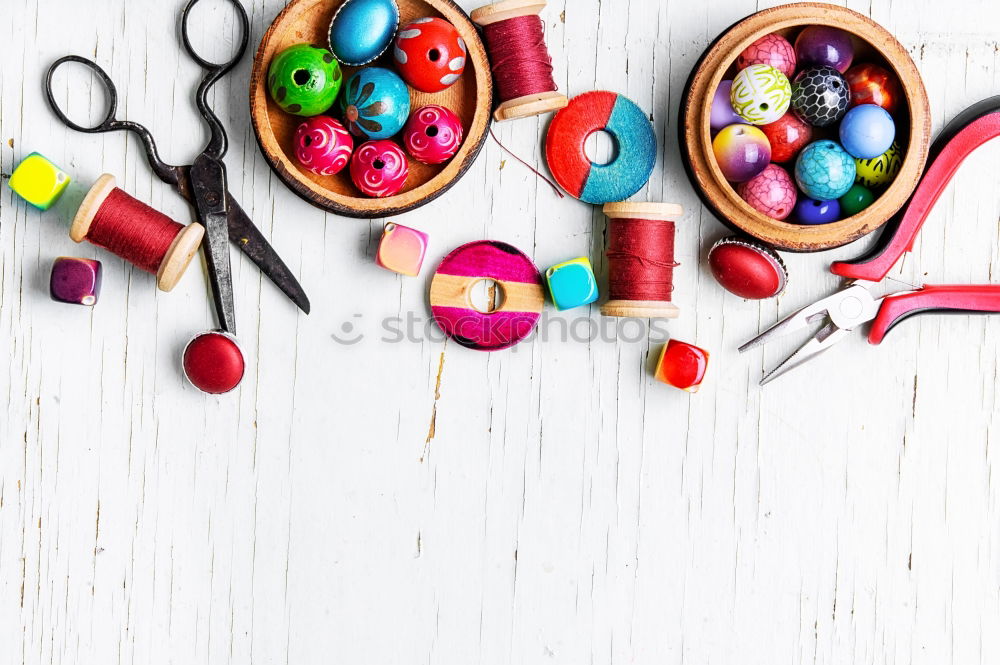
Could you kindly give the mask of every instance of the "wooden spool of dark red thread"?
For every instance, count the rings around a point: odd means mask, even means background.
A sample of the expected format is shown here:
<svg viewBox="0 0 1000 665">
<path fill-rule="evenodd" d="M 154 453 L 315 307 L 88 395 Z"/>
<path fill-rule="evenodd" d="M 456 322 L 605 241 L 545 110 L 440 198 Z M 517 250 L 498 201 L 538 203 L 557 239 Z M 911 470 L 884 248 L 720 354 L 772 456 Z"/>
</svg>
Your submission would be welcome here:
<svg viewBox="0 0 1000 665">
<path fill-rule="evenodd" d="M 568 103 L 567 97 L 557 91 L 552 76 L 551 58 L 544 42 L 544 25 L 539 15 L 546 5 L 546 0 L 504 0 L 473 10 L 470 18 L 482 28 L 498 94 L 503 102 L 494 110 L 494 119 L 499 122 L 536 116 L 564 108 Z"/>
<path fill-rule="evenodd" d="M 604 211 L 609 220 L 608 239 L 609 284 L 610 300 L 600 308 L 603 315 L 615 317 L 648 318 L 678 318 L 680 310 L 672 301 L 674 267 L 678 265 L 675 261 L 674 248 L 675 220 L 683 215 L 683 208 L 678 204 L 625 202 L 605 204 Z"/>
<path fill-rule="evenodd" d="M 85 197 L 75 217 L 70 230 L 70 237 L 79 244 L 85 240 L 104 248 L 140 268 L 156 275 L 158 289 L 168 292 L 175 287 L 200 247 L 205 230 L 198 222 L 183 226 L 117 188 L 113 175 L 103 174 Z M 115 220 L 114 233 L 121 234 L 115 237 L 108 237 L 110 230 L 105 228 L 113 216 Z M 142 234 L 156 234 L 153 238 Z"/>
</svg>

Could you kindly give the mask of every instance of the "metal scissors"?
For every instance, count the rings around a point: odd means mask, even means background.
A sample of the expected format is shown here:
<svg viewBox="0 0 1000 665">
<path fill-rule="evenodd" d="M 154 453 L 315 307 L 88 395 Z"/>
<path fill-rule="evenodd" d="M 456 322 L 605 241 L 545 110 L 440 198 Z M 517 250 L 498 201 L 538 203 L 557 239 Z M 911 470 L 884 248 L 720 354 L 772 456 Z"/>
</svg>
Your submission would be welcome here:
<svg viewBox="0 0 1000 665">
<path fill-rule="evenodd" d="M 208 104 L 207 95 L 212 86 L 235 67 L 246 52 L 250 32 L 249 19 L 239 0 L 229 0 L 236 10 L 242 29 L 241 43 L 232 59 L 224 64 L 211 63 L 198 55 L 189 38 L 188 23 L 191 10 L 201 0 L 189 0 L 181 15 L 181 35 L 185 50 L 205 72 L 195 97 L 198 109 L 210 131 L 210 139 L 204 151 L 189 166 L 173 166 L 163 161 L 150 131 L 141 124 L 116 119 L 118 96 L 116 87 L 105 71 L 93 61 L 76 55 L 65 56 L 52 64 L 45 77 L 45 90 L 49 105 L 60 120 L 74 130 L 86 133 L 126 131 L 136 134 L 141 140 L 151 167 L 160 180 L 175 187 L 179 194 L 194 206 L 199 220 L 206 229 L 204 248 L 215 305 L 220 325 L 224 331 L 235 334 L 235 319 L 232 277 L 228 241 L 233 241 L 305 314 L 310 312 L 310 302 L 296 278 L 228 191 L 226 169 L 223 160 L 228 148 L 228 138 L 222 123 Z M 108 93 L 108 110 L 103 120 L 94 127 L 84 127 L 72 121 L 58 105 L 51 85 L 55 71 L 67 62 L 79 63 L 91 69 L 103 83 Z"/>
<path fill-rule="evenodd" d="M 873 250 L 853 261 L 833 263 L 831 272 L 850 281 L 840 291 L 792 314 L 740 348 L 744 352 L 784 335 L 823 322 L 821 329 L 799 349 L 762 379 L 761 386 L 811 360 L 834 346 L 863 324 L 873 323 L 868 338 L 872 345 L 879 345 L 891 329 L 908 317 L 926 313 L 1000 314 L 1000 285 L 925 285 L 920 288 L 877 298 L 870 288 L 883 280 L 906 252 L 911 251 L 916 237 L 937 201 L 965 159 L 987 141 L 1000 136 L 1000 95 L 982 101 L 961 113 L 947 126 L 931 148 L 927 170 L 914 193 L 903 209 L 892 218 Z"/>
</svg>

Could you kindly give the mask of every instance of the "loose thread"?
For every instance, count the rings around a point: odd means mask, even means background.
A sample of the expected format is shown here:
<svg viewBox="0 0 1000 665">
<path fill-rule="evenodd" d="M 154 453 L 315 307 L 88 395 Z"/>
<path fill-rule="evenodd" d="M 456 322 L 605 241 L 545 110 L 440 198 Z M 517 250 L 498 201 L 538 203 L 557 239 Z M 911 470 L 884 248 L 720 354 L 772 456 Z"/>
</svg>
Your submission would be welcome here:
<svg viewBox="0 0 1000 665">
<path fill-rule="evenodd" d="M 674 260 L 675 242 L 675 224 L 670 220 L 620 219 L 610 219 L 607 257 L 609 262 L 609 296 L 611 300 L 671 302 L 674 287 L 673 270 L 680 265 Z"/>
<path fill-rule="evenodd" d="M 119 189 L 115 187 L 108 195 L 95 216 L 85 238 L 93 244 L 102 247 L 147 272 L 155 274 L 173 242 L 184 226 Z"/>
<path fill-rule="evenodd" d="M 543 20 L 537 14 L 516 17 L 484 26 L 483 32 L 499 96 L 502 101 L 558 90 L 553 75 L 552 59 L 545 41 Z"/>
<path fill-rule="evenodd" d="M 534 173 L 538 177 L 546 182 L 560 198 L 564 198 L 564 195 L 557 185 L 550 179 L 529 164 L 528 162 L 521 158 L 508 148 L 498 139 L 491 127 L 490 134 L 499 147 Z"/>
</svg>

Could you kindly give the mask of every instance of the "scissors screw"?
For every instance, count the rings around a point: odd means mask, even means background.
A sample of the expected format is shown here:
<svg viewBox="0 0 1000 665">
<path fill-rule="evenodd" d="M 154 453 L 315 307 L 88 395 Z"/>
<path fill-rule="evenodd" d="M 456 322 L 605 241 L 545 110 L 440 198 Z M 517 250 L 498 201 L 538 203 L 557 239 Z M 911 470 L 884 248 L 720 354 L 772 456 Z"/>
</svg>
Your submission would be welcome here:
<svg viewBox="0 0 1000 665">
<path fill-rule="evenodd" d="M 208 192 L 205 198 L 206 202 L 211 205 L 217 205 L 220 200 L 220 195 L 216 192 Z"/>
</svg>

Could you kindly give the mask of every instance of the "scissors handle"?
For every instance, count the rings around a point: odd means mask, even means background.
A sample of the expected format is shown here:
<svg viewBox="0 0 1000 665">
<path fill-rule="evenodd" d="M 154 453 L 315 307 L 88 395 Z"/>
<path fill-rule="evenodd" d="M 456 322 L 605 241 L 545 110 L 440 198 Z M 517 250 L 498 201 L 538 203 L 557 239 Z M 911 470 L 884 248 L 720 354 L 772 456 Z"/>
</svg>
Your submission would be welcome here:
<svg viewBox="0 0 1000 665">
<path fill-rule="evenodd" d="M 191 10 L 201 0 L 189 0 L 182 13 L 181 22 L 181 35 L 184 46 L 190 56 L 206 71 L 196 94 L 196 103 L 200 113 L 210 128 L 210 141 L 203 154 L 213 159 L 221 160 L 227 152 L 228 140 L 221 121 L 208 104 L 207 95 L 213 85 L 236 66 L 245 54 L 249 41 L 250 28 L 248 15 L 239 0 L 228 0 L 234 7 L 241 26 L 241 40 L 237 51 L 229 61 L 224 63 L 213 63 L 198 54 L 190 39 L 189 30 L 189 21 Z"/>
<path fill-rule="evenodd" d="M 180 178 L 180 168 L 166 163 L 160 158 L 156 144 L 149 130 L 141 124 L 129 121 L 121 121 L 116 118 L 118 99 L 117 89 L 110 77 L 96 62 L 80 56 L 70 55 L 57 60 L 49 67 L 44 80 L 46 98 L 51 109 L 63 124 L 76 131 L 93 134 L 120 131 L 127 131 L 136 134 L 143 143 L 150 165 L 159 178 L 169 184 L 177 185 Z M 70 62 L 80 64 L 92 70 L 106 90 L 108 101 L 107 111 L 103 119 L 93 126 L 83 126 L 73 121 L 62 109 L 56 99 L 53 89 L 54 74 L 59 67 Z"/>
</svg>

